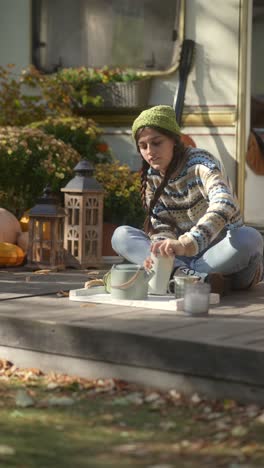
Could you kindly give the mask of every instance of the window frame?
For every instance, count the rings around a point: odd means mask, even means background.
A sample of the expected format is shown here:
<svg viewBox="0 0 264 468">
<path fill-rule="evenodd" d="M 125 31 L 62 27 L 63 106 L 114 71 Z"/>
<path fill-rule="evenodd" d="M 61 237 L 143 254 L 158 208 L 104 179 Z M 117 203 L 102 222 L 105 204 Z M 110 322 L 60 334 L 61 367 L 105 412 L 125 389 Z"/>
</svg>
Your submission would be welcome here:
<svg viewBox="0 0 264 468">
<path fill-rule="evenodd" d="M 184 38 L 185 18 L 186 0 L 176 0 L 179 2 L 177 7 L 179 19 L 178 24 L 178 32 L 176 41 L 178 41 L 176 52 L 174 49 L 175 62 L 168 68 L 164 70 L 160 70 L 142 69 L 139 70 L 135 67 L 128 67 L 132 69 L 132 70 L 137 71 L 152 77 L 159 77 L 168 75 L 174 73 L 177 69 L 179 65 L 180 52 L 182 43 Z M 38 19 L 40 21 L 40 17 L 39 4 L 33 0 L 31 0 L 31 59 L 32 63 L 37 69 L 46 74 L 51 73 L 41 67 L 40 61 L 39 54 L 41 47 L 45 47 L 45 43 L 42 43 L 39 36 L 40 32 L 40 23 L 41 22 L 37 23 Z M 56 72 L 55 68 L 53 72 Z"/>
</svg>

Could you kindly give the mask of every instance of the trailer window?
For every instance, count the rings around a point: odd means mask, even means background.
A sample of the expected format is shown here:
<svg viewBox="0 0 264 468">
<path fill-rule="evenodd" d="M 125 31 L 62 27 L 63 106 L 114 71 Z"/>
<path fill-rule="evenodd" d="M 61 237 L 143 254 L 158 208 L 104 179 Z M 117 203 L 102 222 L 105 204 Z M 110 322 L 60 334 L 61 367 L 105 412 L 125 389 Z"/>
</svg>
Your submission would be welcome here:
<svg viewBox="0 0 264 468">
<path fill-rule="evenodd" d="M 182 36 L 182 30 L 183 0 L 32 0 L 33 35 L 32 46 L 32 62 L 40 69 L 47 72 L 53 72 L 60 68 L 85 66 L 90 67 L 101 67 L 105 65 L 112 67 L 119 66 L 151 71 L 165 71 L 175 66 L 178 60 L 178 51 Z"/>
</svg>

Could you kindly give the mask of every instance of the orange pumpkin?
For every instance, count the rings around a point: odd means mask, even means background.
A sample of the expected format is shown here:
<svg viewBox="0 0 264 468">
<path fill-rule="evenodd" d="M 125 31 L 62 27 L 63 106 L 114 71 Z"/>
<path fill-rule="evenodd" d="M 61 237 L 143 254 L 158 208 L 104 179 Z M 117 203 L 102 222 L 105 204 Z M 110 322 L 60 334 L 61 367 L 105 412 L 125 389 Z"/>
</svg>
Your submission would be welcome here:
<svg viewBox="0 0 264 468">
<path fill-rule="evenodd" d="M 23 250 L 18 246 L 14 244 L 11 244 L 7 242 L 0 242 L 0 266 L 17 266 L 22 264 L 24 260 L 25 256 L 25 254 Z"/>
</svg>

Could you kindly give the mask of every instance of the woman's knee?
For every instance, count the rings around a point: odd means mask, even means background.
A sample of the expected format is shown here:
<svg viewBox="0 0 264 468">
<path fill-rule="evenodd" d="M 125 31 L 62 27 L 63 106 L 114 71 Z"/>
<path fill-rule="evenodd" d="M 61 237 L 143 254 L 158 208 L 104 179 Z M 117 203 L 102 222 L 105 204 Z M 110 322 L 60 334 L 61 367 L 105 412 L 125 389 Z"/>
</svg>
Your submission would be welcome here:
<svg viewBox="0 0 264 468">
<path fill-rule="evenodd" d="M 114 232 L 112 239 L 112 246 L 116 253 L 133 263 L 142 264 L 147 256 L 150 254 L 150 240 L 148 236 L 140 229 L 129 226 L 119 226 Z"/>
<path fill-rule="evenodd" d="M 261 234 L 255 229 L 251 227 L 247 226 L 242 227 L 233 231 L 230 231 L 229 236 L 230 234 L 229 240 L 232 247 L 240 253 L 248 253 L 250 257 L 258 254 L 263 255 L 263 238 Z"/>
<path fill-rule="evenodd" d="M 119 250 L 120 246 L 127 243 L 128 238 L 129 240 L 130 234 L 130 226 L 120 226 L 116 228 L 112 236 L 111 242 L 113 250 Z"/>
</svg>

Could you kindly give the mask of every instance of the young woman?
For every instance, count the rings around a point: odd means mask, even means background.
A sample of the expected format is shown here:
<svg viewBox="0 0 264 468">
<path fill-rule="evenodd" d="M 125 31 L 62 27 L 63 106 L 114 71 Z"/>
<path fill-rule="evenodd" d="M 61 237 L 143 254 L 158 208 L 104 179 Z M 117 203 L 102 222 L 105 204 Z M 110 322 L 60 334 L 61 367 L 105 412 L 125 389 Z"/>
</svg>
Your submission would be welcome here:
<svg viewBox="0 0 264 468">
<path fill-rule="evenodd" d="M 221 163 L 205 150 L 184 146 L 181 141 L 180 132 L 173 108 L 169 106 L 156 106 L 142 112 L 133 123 L 132 132 L 142 159 L 141 192 L 143 205 L 148 212 L 143 231 L 129 226 L 122 226 L 117 228 L 112 238 L 113 249 L 131 263 L 149 265 L 150 252 L 166 256 L 175 255 L 174 274 L 198 275 L 206 282 L 213 272 L 227 277 L 232 289 L 248 289 L 263 279 L 263 239 L 260 233 L 253 228 L 243 225 L 239 207 L 228 178 Z"/>
</svg>

